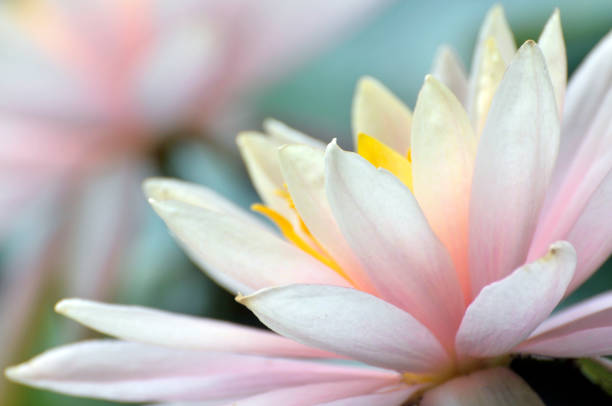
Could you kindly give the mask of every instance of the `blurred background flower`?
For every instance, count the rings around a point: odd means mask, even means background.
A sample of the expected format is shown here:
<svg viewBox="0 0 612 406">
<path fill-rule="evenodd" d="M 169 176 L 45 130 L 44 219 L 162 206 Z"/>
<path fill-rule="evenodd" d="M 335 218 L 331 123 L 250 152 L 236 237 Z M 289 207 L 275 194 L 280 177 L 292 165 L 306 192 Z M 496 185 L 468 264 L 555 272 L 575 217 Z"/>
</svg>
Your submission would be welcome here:
<svg viewBox="0 0 612 406">
<path fill-rule="evenodd" d="M 0 3 L 0 167 L 0 237 L 3 245 L 0 302 L 0 366 L 5 367 L 40 339 L 43 346 L 52 334 L 44 328 L 47 318 L 43 309 L 62 295 L 114 299 L 121 284 L 118 279 L 138 237 L 147 234 L 143 226 L 145 210 L 139 184 L 149 174 L 158 173 L 165 152 L 177 138 L 190 138 L 201 144 L 203 137 L 220 140 L 226 133 L 219 124 L 249 114 L 248 101 L 242 102 L 246 94 L 262 88 L 353 27 L 381 5 L 371 0 L 327 2 L 323 1 L 292 3 L 276 0 L 255 1 L 161 0 L 19 0 Z M 74 335 L 73 329 L 61 328 L 55 340 L 62 341 Z M 10 390 L 0 390 L 5 402 L 18 402 L 17 398 L 8 398 Z"/>
<path fill-rule="evenodd" d="M 202 183 L 246 207 L 257 200 L 233 145 L 236 131 L 258 127 L 263 118 L 272 116 L 325 141 L 338 136 L 340 145 L 350 145 L 350 103 L 356 81 L 365 73 L 380 79 L 412 107 L 439 44 L 451 44 L 467 68 L 480 21 L 494 1 L 450 2 L 396 1 L 372 19 L 368 19 L 376 1 L 320 1 L 106 0 L 3 0 L 0 6 L 0 264 L 0 367 L 72 338 L 74 325 L 60 324 L 60 317 L 52 314 L 52 303 L 67 295 L 119 301 L 254 324 L 251 316 L 197 270 L 178 249 L 160 222 L 144 204 L 139 184 L 144 177 L 154 173 Z M 501 1 L 518 43 L 537 36 L 554 7 L 559 7 L 566 40 L 570 72 L 611 26 L 612 4 L 607 0 L 594 0 L 585 5 L 570 0 L 548 1 Z M 20 389 L 9 405 L 101 405 L 106 403 Z M 612 274 L 608 263 L 565 303 L 570 303 L 612 287 Z"/>
</svg>

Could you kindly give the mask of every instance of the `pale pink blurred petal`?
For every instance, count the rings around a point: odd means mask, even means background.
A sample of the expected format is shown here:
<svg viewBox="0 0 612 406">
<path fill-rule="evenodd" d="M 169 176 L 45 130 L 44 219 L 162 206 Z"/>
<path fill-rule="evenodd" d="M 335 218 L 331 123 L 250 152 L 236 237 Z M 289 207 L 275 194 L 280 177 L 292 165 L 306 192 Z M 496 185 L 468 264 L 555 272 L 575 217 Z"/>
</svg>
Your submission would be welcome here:
<svg viewBox="0 0 612 406">
<path fill-rule="evenodd" d="M 141 179 L 145 177 L 144 163 L 136 159 L 117 162 L 112 168 L 106 168 L 100 173 L 93 173 L 91 177 L 83 186 L 78 196 L 79 204 L 71 211 L 72 221 L 71 235 L 64 253 L 66 257 L 63 266 L 67 276 L 66 290 L 72 295 L 94 299 L 109 298 L 117 288 L 118 272 L 142 219 L 139 215 L 147 208 L 139 192 Z"/>
<path fill-rule="evenodd" d="M 404 405 L 407 400 L 422 388 L 422 386 L 417 386 L 397 385 L 396 387 L 390 388 L 383 388 L 377 393 L 360 396 L 352 397 L 335 401 L 320 404 L 319 406 L 399 406 Z"/>
<path fill-rule="evenodd" d="M 74 395 L 121 401 L 145 402 L 150 401 L 164 401 L 231 400 L 277 389 L 314 383 L 322 383 L 361 379 L 379 380 L 383 384 L 398 374 L 377 371 L 372 369 L 336 366 L 317 363 L 241 355 L 171 349 L 141 344 L 109 340 L 84 342 L 57 348 L 44 353 L 24 364 L 7 369 L 6 373 L 12 380 L 40 388 Z"/>
<path fill-rule="evenodd" d="M 372 379 L 350 380 L 337 382 L 313 384 L 272 391 L 250 398 L 244 399 L 239 402 L 240 406 L 259 406 L 280 405 L 303 406 L 333 404 L 339 399 L 346 399 L 350 400 L 357 396 L 368 394 L 385 387 L 398 381 L 400 376 L 397 374 L 395 378 L 389 378 L 386 382 L 380 379 Z"/>
<path fill-rule="evenodd" d="M 530 336 L 528 340 L 517 347 L 516 351 L 523 353 L 531 353 L 561 357 L 579 357 L 612 354 L 612 293 L 605 293 L 572 306 L 553 315 L 542 323 Z"/>
<path fill-rule="evenodd" d="M 461 355 L 480 357 L 492 357 L 506 353 L 529 336 L 534 329 L 547 318 L 563 297 L 574 272 L 576 261 L 576 255 L 572 246 L 565 242 L 558 242 L 550 246 L 550 251 L 538 261 L 522 266 L 504 278 L 484 287 L 467 309 L 456 338 L 457 352 Z"/>
<path fill-rule="evenodd" d="M 307 345 L 338 353 L 375 366 L 402 371 L 427 372 L 435 371 L 448 360 L 448 355 L 438 341 L 427 328 L 406 312 L 380 299 L 358 290 L 333 286 L 315 285 L 291 285 L 284 287 L 263 289 L 250 296 L 239 297 L 238 301 L 248 307 L 267 326 L 282 335 Z"/>
<path fill-rule="evenodd" d="M 531 238 L 537 224 L 539 212 L 556 158 L 559 139 L 559 120 L 553 91 L 542 54 L 535 43 L 528 41 L 519 50 L 509 67 L 494 97 L 478 147 L 471 192 L 470 211 L 470 240 L 469 257 L 472 282 L 472 295 L 476 295 L 484 286 L 507 275 L 525 262 Z"/>
<path fill-rule="evenodd" d="M 107 304 L 79 299 L 66 299 L 56 304 L 56 311 L 90 328 L 123 340 L 132 341 L 172 348 L 253 354 L 287 357 L 320 357 L 335 358 L 334 354 L 304 346 L 275 334 L 258 329 L 210 319 L 198 318 L 135 306 L 126 306 Z"/>
<path fill-rule="evenodd" d="M 443 344 L 450 347 L 464 307 L 462 294 L 452 262 L 446 249 L 434 234 L 409 189 L 398 179 L 387 171 L 378 170 L 367 161 L 355 153 L 342 151 L 335 143 L 330 143 L 326 153 L 326 189 L 331 208 L 343 234 L 368 273 L 372 282 L 382 298 L 407 311 L 433 331 Z"/>
<path fill-rule="evenodd" d="M 544 406 L 543 402 L 533 390 L 517 375 L 508 369 L 498 367 L 477 372 L 451 380 L 425 393 L 420 405 L 425 406 L 539 406 Z"/>
<path fill-rule="evenodd" d="M 191 258 L 214 279 L 231 291 L 246 294 L 265 287 L 293 283 L 325 283 L 345 286 L 349 283 L 334 271 L 308 254 L 261 227 L 243 221 L 232 215 L 172 200 L 162 201 L 151 200 L 151 203 L 158 214 L 162 217 Z"/>
</svg>

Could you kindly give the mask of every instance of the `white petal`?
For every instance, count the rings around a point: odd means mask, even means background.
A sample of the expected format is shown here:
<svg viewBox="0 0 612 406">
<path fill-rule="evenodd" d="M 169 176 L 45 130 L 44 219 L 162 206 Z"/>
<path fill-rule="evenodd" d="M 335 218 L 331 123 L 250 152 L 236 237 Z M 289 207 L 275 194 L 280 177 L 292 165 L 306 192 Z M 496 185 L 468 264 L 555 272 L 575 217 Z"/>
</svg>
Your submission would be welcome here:
<svg viewBox="0 0 612 406">
<path fill-rule="evenodd" d="M 556 9 L 546 24 L 538 40 L 538 44 L 542 50 L 552 82 L 558 107 L 559 115 L 561 117 L 563 109 L 563 105 L 567 80 L 567 59 L 564 39 L 561 24 L 560 11 Z"/>
<path fill-rule="evenodd" d="M 576 256 L 573 248 L 568 242 L 557 242 L 550 247 L 550 252 L 538 261 L 522 266 L 505 278 L 484 287 L 467 309 L 456 338 L 457 353 L 477 357 L 491 357 L 504 354 L 529 336 L 534 329 L 547 318 L 563 297 L 575 270 Z"/>
<path fill-rule="evenodd" d="M 480 371 L 454 379 L 426 392 L 420 404 L 422 406 L 529 406 L 545 406 L 538 396 L 522 379 L 507 368 L 494 368 Z"/>
<path fill-rule="evenodd" d="M 240 208 L 232 202 L 212 190 L 200 185 L 171 178 L 153 177 L 146 180 L 143 184 L 143 189 L 147 198 L 159 201 L 173 200 L 210 210 L 228 214 L 254 226 L 265 226 L 256 217 Z"/>
<path fill-rule="evenodd" d="M 287 337 L 311 346 L 338 353 L 375 366 L 402 371 L 426 372 L 440 370 L 448 361 L 448 355 L 430 331 L 406 312 L 378 298 L 357 290 L 332 286 L 308 285 L 291 285 L 284 287 L 265 289 L 250 296 L 238 298 L 239 302 L 247 306 L 265 324 L 273 330 Z"/>
<path fill-rule="evenodd" d="M 292 357 L 333 357 L 332 354 L 309 348 L 272 333 L 231 323 L 177 314 L 136 306 L 125 306 L 108 304 L 79 299 L 66 299 L 59 302 L 55 308 L 57 312 L 90 328 L 123 340 L 152 344 L 171 348 L 279 356 Z"/>
<path fill-rule="evenodd" d="M 443 46 L 438 50 L 431 70 L 431 74 L 453 92 L 457 99 L 463 104 L 466 102 L 468 82 L 464 68 L 455 52 L 449 46 Z"/>
<path fill-rule="evenodd" d="M 325 147 L 325 143 L 294 129 L 279 121 L 272 119 L 265 119 L 263 125 L 263 127 L 266 133 L 276 140 L 284 144 L 301 144 L 316 148 L 323 150 Z"/>
<path fill-rule="evenodd" d="M 555 161 L 559 142 L 559 122 L 554 94 L 542 55 L 535 43 L 529 40 L 523 45 L 510 65 L 494 97 L 483 133 L 479 142 L 472 184 L 470 207 L 470 270 L 472 278 L 472 295 L 476 295 L 482 287 L 503 277 L 525 262 L 530 242 L 536 226 L 540 209 Z"/>
<path fill-rule="evenodd" d="M 358 83 L 353 102 L 352 113 L 352 122 L 354 141 L 354 145 L 357 145 L 357 137 L 359 133 L 364 133 L 379 140 L 403 155 L 407 153 L 410 146 L 410 131 L 412 115 L 408 107 L 393 94 L 380 82 L 370 77 L 363 77 Z"/>
<path fill-rule="evenodd" d="M 331 208 L 343 234 L 368 273 L 371 281 L 384 299 L 407 311 L 432 330 L 444 345 L 451 345 L 463 311 L 463 298 L 456 273 L 447 250 L 434 234 L 409 189 L 397 178 L 386 171 L 377 169 L 357 154 L 343 151 L 333 143 L 328 146 L 326 158 L 326 189 Z"/>
<path fill-rule="evenodd" d="M 277 389 L 308 384 L 342 381 L 379 376 L 383 379 L 391 374 L 359 368 L 342 367 L 315 363 L 241 355 L 171 349 L 154 346 L 110 340 L 99 340 L 79 343 L 57 348 L 44 353 L 21 365 L 7 369 L 6 375 L 11 380 L 39 388 L 74 395 L 128 402 L 171 401 L 233 400 Z"/>
<path fill-rule="evenodd" d="M 280 148 L 279 156 L 281 169 L 294 203 L 299 213 L 310 232 L 315 238 L 328 252 L 357 285 L 361 290 L 370 290 L 370 283 L 361 265 L 340 231 L 329 205 L 325 191 L 325 170 L 324 151 L 303 145 L 291 145 Z"/>
<path fill-rule="evenodd" d="M 480 29 L 473 56 L 468 87 L 467 106 L 471 117 L 474 117 L 475 106 L 477 89 L 481 74 L 480 70 L 482 65 L 483 55 L 489 39 L 493 39 L 499 51 L 505 65 L 508 65 L 514 56 L 516 48 L 512 32 L 506 20 L 502 5 L 495 5 L 488 12 Z"/>
<path fill-rule="evenodd" d="M 152 201 L 150 202 L 158 214 L 162 217 L 191 258 L 217 282 L 234 292 L 248 293 L 261 288 L 291 283 L 325 283 L 345 286 L 347 282 L 334 271 L 301 250 L 279 238 L 271 232 L 245 222 L 231 215 L 175 201 Z"/>
<path fill-rule="evenodd" d="M 412 132 L 412 160 L 414 193 L 433 230 L 449 251 L 458 274 L 465 296 L 469 293 L 469 278 L 467 258 L 468 248 L 468 223 L 470 190 L 477 145 L 477 140 L 466 112 L 452 93 L 434 78 L 428 76 L 419 94 L 414 113 Z"/>
</svg>

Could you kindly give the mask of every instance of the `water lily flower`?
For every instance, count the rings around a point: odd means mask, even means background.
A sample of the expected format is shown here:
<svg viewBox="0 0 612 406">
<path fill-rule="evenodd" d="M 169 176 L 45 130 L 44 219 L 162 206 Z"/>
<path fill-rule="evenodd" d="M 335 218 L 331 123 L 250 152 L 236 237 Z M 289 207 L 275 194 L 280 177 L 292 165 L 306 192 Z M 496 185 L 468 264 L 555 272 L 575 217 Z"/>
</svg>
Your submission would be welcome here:
<svg viewBox="0 0 612 406">
<path fill-rule="evenodd" d="M 420 405 L 544 405 L 536 393 L 507 366 L 515 354 L 570 358 L 612 355 L 612 293 L 606 293 L 553 314 L 559 302 L 595 270 L 610 252 L 610 222 L 601 215 L 612 202 L 610 179 L 610 117 L 605 110 L 611 94 L 612 33 L 606 36 L 580 67 L 564 94 L 564 81 L 555 81 L 559 52 L 563 42 L 557 13 L 553 14 L 538 44 L 530 40 L 510 55 L 499 83 L 479 96 L 475 115 L 449 87 L 433 76 L 427 76 L 413 113 L 377 81 L 367 78 L 359 83 L 353 109 L 357 153 L 342 150 L 335 142 L 325 145 L 274 120 L 264 123 L 265 133 L 242 133 L 237 141 L 262 202 L 252 209 L 268 217 L 281 230 L 282 238 L 253 216 L 206 188 L 172 179 L 149 179 L 144 187 L 152 205 L 193 260 L 230 291 L 276 334 L 209 320 L 189 318 L 153 310 L 70 299 L 57 304 L 58 312 L 118 340 L 85 342 L 52 350 L 6 372 L 10 380 L 71 394 L 124 401 L 186 402 L 192 404 L 384 405 L 391 406 L 420 401 Z M 490 35 L 477 48 L 512 36 L 495 8 L 483 25 Z M 477 88 L 493 77 L 484 68 L 476 73 Z M 591 103 L 593 81 L 599 101 Z M 576 147 L 564 156 L 569 141 Z M 568 116 L 582 121 L 567 123 Z"/>
<path fill-rule="evenodd" d="M 140 182 L 151 174 L 149 157 L 164 133 L 186 127 L 211 128 L 211 121 L 233 108 L 242 95 L 269 82 L 307 58 L 382 3 L 369 0 L 344 2 L 319 1 L 295 4 L 274 0 L 257 1 L 241 0 L 146 0 L 70 1 L 30 0 L 0 4 L 0 41 L 3 51 L 0 57 L 0 168 L 0 238 L 3 243 L 17 234 L 27 234 L 22 249 L 16 249 L 0 271 L 0 325 L 16 326 L 28 319 L 52 271 L 61 269 L 67 282 L 64 293 L 107 300 L 113 292 L 118 266 L 136 228 L 134 220 L 142 210 L 138 193 Z M 0 366 L 6 366 L 25 330 L 3 328 L 0 334 Z M 30 218 L 37 218 L 38 227 L 23 227 Z M 18 294 L 20 306 L 13 305 Z"/>
</svg>

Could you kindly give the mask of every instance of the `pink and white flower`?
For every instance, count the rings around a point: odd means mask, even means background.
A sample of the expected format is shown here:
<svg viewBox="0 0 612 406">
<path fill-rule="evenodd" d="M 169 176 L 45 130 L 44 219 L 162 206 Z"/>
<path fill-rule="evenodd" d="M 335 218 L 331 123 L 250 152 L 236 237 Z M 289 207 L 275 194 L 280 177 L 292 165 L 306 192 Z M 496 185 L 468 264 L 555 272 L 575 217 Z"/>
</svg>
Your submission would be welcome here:
<svg viewBox="0 0 612 406">
<path fill-rule="evenodd" d="M 435 72 L 453 72 L 472 96 L 462 99 L 436 78 L 427 76 L 413 113 L 379 83 L 369 77 L 360 82 L 354 104 L 354 123 L 358 153 L 342 151 L 334 142 L 326 146 L 273 120 L 265 123 L 266 134 L 244 133 L 238 138 L 245 162 L 263 202 L 252 208 L 276 222 L 285 239 L 269 231 L 265 225 L 210 190 L 173 179 L 151 179 L 144 184 L 151 203 L 190 256 L 258 316 L 263 323 L 280 335 L 203 319 L 194 319 L 153 310 L 70 299 L 59 303 L 56 310 L 80 323 L 121 340 L 87 342 L 56 349 L 6 371 L 9 378 L 26 384 L 76 395 L 131 401 L 182 402 L 210 405 L 401 405 L 420 398 L 420 405 L 544 405 L 532 389 L 506 366 L 514 354 L 562 357 L 612 355 L 612 294 L 607 293 L 551 315 L 560 301 L 594 271 L 610 252 L 611 223 L 601 214 L 612 202 L 610 180 L 611 121 L 606 109 L 611 90 L 612 34 L 607 35 L 579 69 L 565 92 L 564 80 L 558 80 L 565 64 L 559 16 L 555 12 L 538 43 L 527 41 L 517 52 L 500 9 L 494 9 L 486 20 L 476 59 L 505 65 L 500 78 L 483 66 L 467 82 L 447 54 L 442 60 L 452 64 Z M 593 102 L 592 81 L 598 81 L 597 101 Z M 494 55 L 501 49 L 508 51 L 506 61 Z"/>
</svg>

